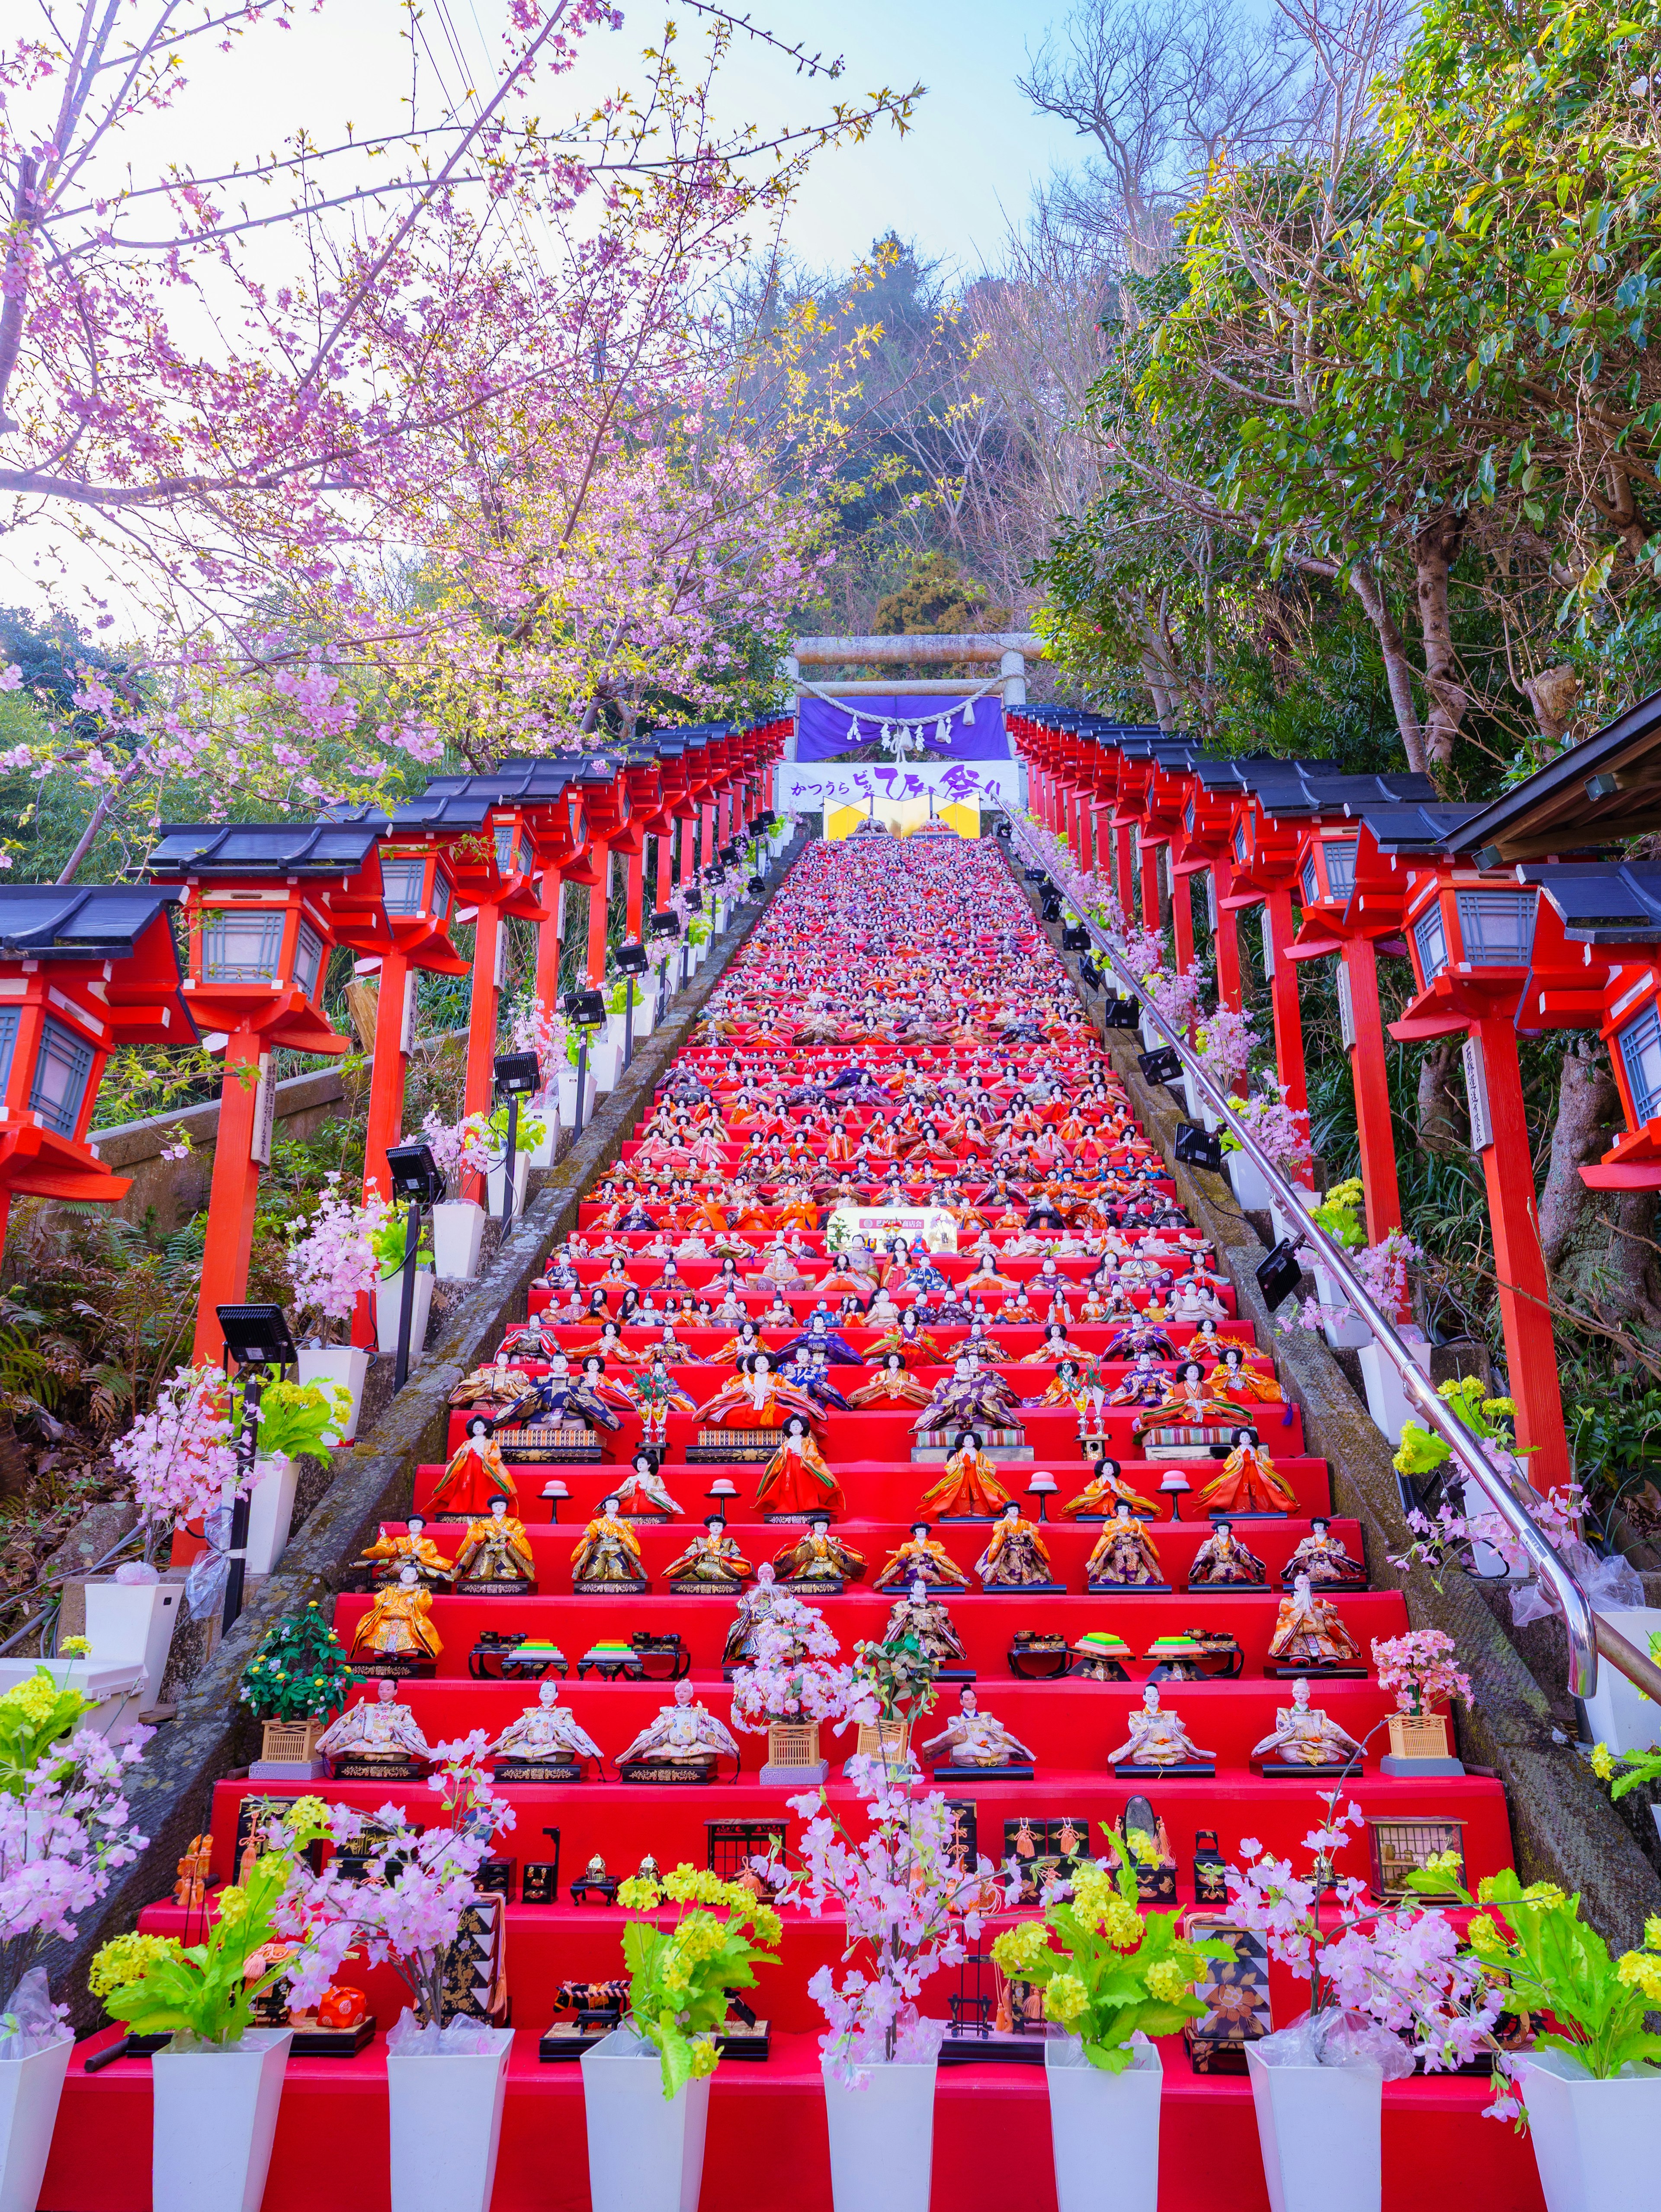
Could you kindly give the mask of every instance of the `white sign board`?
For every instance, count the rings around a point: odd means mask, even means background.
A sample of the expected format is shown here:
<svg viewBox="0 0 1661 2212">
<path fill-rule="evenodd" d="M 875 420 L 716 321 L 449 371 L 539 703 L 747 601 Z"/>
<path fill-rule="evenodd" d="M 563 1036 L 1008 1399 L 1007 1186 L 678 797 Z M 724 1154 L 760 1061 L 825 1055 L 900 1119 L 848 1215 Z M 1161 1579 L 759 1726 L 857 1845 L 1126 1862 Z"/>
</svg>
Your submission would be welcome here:
<svg viewBox="0 0 1661 2212">
<path fill-rule="evenodd" d="M 964 802 L 1008 811 L 1019 810 L 1018 766 L 1012 761 L 983 761 L 904 767 L 879 763 L 780 763 L 776 769 L 775 807 L 782 811 L 809 811 L 829 806 L 863 806 L 869 799 L 895 803 L 925 799 L 932 792 L 937 805 Z"/>
<path fill-rule="evenodd" d="M 927 1206 L 885 1208 L 840 1206 L 832 1210 L 825 1226 L 826 1249 L 832 1252 L 843 1249 L 860 1238 L 880 1251 L 891 1238 L 904 1237 L 915 1245 L 922 1242 L 929 1250 L 955 1253 L 958 1248 L 958 1221 L 947 1209 Z"/>
</svg>

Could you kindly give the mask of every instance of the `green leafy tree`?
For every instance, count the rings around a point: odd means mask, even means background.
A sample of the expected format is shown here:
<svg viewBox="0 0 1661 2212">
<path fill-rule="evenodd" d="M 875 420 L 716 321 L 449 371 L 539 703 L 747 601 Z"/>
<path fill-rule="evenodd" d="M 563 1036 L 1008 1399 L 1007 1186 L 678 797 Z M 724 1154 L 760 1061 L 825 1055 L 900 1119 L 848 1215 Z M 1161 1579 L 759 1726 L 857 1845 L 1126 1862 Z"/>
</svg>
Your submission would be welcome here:
<svg viewBox="0 0 1661 2212">
<path fill-rule="evenodd" d="M 261 1719 L 289 1721 L 326 1718 L 342 1709 L 353 1678 L 341 1647 L 317 1601 L 280 1619 L 269 1631 L 243 1674 L 240 1697 Z"/>
</svg>

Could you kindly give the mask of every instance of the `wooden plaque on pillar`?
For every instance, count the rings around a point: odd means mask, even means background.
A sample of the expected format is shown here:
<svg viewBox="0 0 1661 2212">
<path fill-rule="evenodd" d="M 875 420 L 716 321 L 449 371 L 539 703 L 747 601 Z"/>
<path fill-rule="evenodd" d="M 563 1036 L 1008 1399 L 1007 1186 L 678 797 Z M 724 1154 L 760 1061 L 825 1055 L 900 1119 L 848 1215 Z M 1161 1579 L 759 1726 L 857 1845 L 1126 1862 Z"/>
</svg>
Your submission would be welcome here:
<svg viewBox="0 0 1661 2212">
<path fill-rule="evenodd" d="M 276 1083 L 272 1076 L 269 1054 L 261 1054 L 259 1060 L 250 1154 L 251 1161 L 262 1166 L 271 1165 L 274 1126 Z"/>
</svg>

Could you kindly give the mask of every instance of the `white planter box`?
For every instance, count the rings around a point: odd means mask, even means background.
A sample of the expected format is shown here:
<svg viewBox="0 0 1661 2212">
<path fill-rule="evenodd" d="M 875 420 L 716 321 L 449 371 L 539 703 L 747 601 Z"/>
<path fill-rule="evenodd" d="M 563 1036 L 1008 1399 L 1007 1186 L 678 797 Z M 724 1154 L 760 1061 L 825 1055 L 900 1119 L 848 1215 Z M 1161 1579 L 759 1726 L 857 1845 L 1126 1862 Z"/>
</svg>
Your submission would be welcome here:
<svg viewBox="0 0 1661 2212">
<path fill-rule="evenodd" d="M 378 1348 L 382 1356 L 392 1356 L 397 1352 L 404 1284 L 403 1271 L 394 1277 L 378 1280 L 374 1290 Z M 411 1366 L 420 1358 L 426 1340 L 435 1278 L 430 1269 L 417 1266 L 415 1279 L 409 1346 L 409 1359 Z"/>
<path fill-rule="evenodd" d="M 93 1662 L 135 1668 L 143 1678 L 137 1694 L 141 1711 L 158 1704 L 173 1631 L 182 1610 L 183 1583 L 124 1583 L 100 1579 L 85 1583 L 86 1633 L 92 1648 Z"/>
<path fill-rule="evenodd" d="M 698 2212 L 710 2086 L 709 2077 L 690 2082 L 671 2100 L 663 2096 L 659 2054 L 654 2045 L 629 2029 L 618 2029 L 581 2057 L 592 2212 Z"/>
<path fill-rule="evenodd" d="M 285 1454 L 276 1454 L 255 1459 L 253 1484 L 250 1492 L 246 1568 L 249 1575 L 269 1575 L 289 1540 L 297 1480 L 297 1463 Z"/>
<path fill-rule="evenodd" d="M 1157 2046 L 1136 2046 L 1130 2066 L 1116 2075 L 1090 2065 L 1079 2037 L 1050 2037 L 1044 2046 L 1058 2212 L 1157 2212 L 1162 2063 Z M 1111 2144 L 1111 2156 L 1104 2156 L 1104 2147 Z"/>
<path fill-rule="evenodd" d="M 1599 1667 L 1597 1688 L 1585 1704 L 1594 1741 L 1604 1743 L 1615 1753 L 1648 1750 L 1661 1742 L 1661 1706 L 1648 1698 L 1611 1665 Z M 1661 1608 L 1647 1607 L 1597 1609 L 1598 1615 L 1642 1652 L 1649 1651 L 1651 1635 L 1661 1628 Z"/>
<path fill-rule="evenodd" d="M 22 2058 L 0 2061 L 0 2212 L 36 2212 L 65 2075 L 75 2038 L 68 2034 Z"/>
<path fill-rule="evenodd" d="M 342 1433 L 342 1443 L 350 1443 L 356 1437 L 370 1354 L 356 1346 L 300 1346 L 297 1363 L 299 1381 L 347 1389 L 350 1401 L 350 1415 Z"/>
<path fill-rule="evenodd" d="M 545 1096 L 537 1101 L 535 1109 L 540 1119 L 543 1132 L 540 1140 L 534 1146 L 527 1147 L 526 1156 L 532 1169 L 545 1169 L 553 1166 L 557 1120 L 557 1103 L 556 1099 Z"/>
<path fill-rule="evenodd" d="M 390 2132 L 392 2212 L 485 2212 L 492 2195 L 513 2033 L 504 2028 L 488 2032 L 494 2048 L 477 2054 L 389 2055 L 386 2061 Z"/>
<path fill-rule="evenodd" d="M 1393 1445 L 1399 1445 L 1406 1419 L 1422 1418 L 1407 1396 L 1395 1364 L 1385 1358 L 1375 1342 L 1370 1340 L 1358 1351 L 1371 1418 Z M 1430 1347 L 1420 1332 L 1402 1329 L 1400 1333 L 1406 1337 L 1421 1366 L 1428 1373 Z"/>
<path fill-rule="evenodd" d="M 1273 1197 L 1269 1185 L 1257 1168 L 1242 1151 L 1229 1151 L 1225 1152 L 1225 1169 L 1238 1204 L 1245 1211 L 1260 1211 L 1272 1209 Z"/>
<path fill-rule="evenodd" d="M 56 1683 L 77 1691 L 94 1705 L 77 1724 L 119 1745 L 138 1726 L 138 1712 L 147 1701 L 143 1693 L 145 1678 L 142 1666 L 131 1662 L 102 1661 L 96 1658 L 54 1657 L 49 1660 L 0 1658 L 0 1694 L 33 1676 L 42 1664 L 47 1666 Z"/>
<path fill-rule="evenodd" d="M 633 1036 L 636 1046 L 652 1034 L 655 1022 L 656 982 L 654 978 L 648 975 L 637 980 L 633 1025 Z"/>
<path fill-rule="evenodd" d="M 557 1089 L 560 1127 L 564 1129 L 575 1129 L 577 1115 L 577 1069 L 569 1064 L 559 1073 Z M 591 1057 L 586 1070 L 582 1118 L 585 1127 L 594 1111 L 596 1089 Z"/>
<path fill-rule="evenodd" d="M 472 1280 L 478 1276 L 485 1216 L 484 1208 L 475 1200 L 450 1200 L 435 1205 L 432 1210 L 433 1239 L 436 1277 L 441 1280 Z"/>
<path fill-rule="evenodd" d="M 156 2051 L 152 2059 L 154 2122 L 152 2163 L 154 2212 L 259 2212 L 266 2179 L 292 2029 L 248 2029 L 239 2045 L 217 2051 Z"/>
<path fill-rule="evenodd" d="M 826 2070 L 824 2077 L 835 2212 L 929 2212 L 936 2065 L 930 2063 L 872 2064 L 867 2087 L 854 2089 L 836 2081 Z"/>
<path fill-rule="evenodd" d="M 1542 2051 L 1524 2057 L 1523 2090 L 1547 2212 L 1657 2212 L 1661 2206 L 1661 2162 L 1656 2156 L 1661 2130 L 1661 2076 L 1595 2080 L 1566 2054 Z"/>
<path fill-rule="evenodd" d="M 608 1035 L 590 1045 L 589 1061 L 596 1091 L 603 1096 L 615 1090 L 621 1071 L 622 1047 L 620 1032 L 617 1042 L 613 1042 Z"/>
<path fill-rule="evenodd" d="M 488 1170 L 486 1179 L 488 1211 L 491 1218 L 502 1218 L 506 1180 L 506 1157 L 500 1164 Z M 520 1214 L 524 1210 L 530 1165 L 529 1156 L 516 1151 L 514 1167 L 514 1214 Z"/>
<path fill-rule="evenodd" d="M 1248 2045 L 1246 2053 L 1270 2212 L 1381 2212 L 1382 2069 L 1362 2067 L 1268 2066 Z"/>
</svg>

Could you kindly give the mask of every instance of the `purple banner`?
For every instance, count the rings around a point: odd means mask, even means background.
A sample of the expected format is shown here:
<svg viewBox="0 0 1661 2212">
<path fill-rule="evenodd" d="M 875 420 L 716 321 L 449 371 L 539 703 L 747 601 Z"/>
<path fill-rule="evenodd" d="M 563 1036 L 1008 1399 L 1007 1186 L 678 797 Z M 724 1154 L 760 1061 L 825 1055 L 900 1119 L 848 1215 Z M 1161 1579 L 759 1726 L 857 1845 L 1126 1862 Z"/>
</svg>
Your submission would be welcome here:
<svg viewBox="0 0 1661 2212">
<path fill-rule="evenodd" d="M 799 728 L 796 758 L 804 763 L 826 760 L 878 743 L 885 722 L 927 717 L 919 733 L 923 741 L 921 761 L 942 763 L 950 760 L 1008 760 L 1011 756 L 1001 698 L 995 690 L 975 702 L 965 726 L 964 701 L 924 695 L 863 695 L 843 702 L 830 703 L 802 693 L 798 701 Z M 949 713 L 952 718 L 947 741 L 943 745 L 936 740 L 936 721 Z"/>
</svg>

